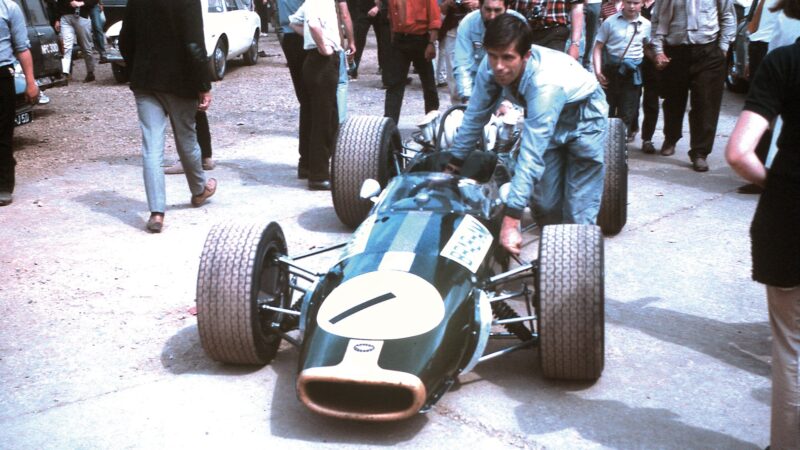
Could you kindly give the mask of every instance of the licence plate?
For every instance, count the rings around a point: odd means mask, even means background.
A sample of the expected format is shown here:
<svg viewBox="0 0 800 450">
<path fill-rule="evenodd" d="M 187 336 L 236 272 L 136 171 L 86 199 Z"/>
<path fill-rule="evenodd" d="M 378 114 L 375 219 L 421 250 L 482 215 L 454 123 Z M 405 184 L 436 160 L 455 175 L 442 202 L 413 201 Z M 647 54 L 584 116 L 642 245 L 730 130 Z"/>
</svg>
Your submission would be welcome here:
<svg viewBox="0 0 800 450">
<path fill-rule="evenodd" d="M 25 112 L 15 116 L 15 125 L 17 126 L 26 124 L 31 122 L 32 120 L 32 113 L 30 112 Z"/>
</svg>

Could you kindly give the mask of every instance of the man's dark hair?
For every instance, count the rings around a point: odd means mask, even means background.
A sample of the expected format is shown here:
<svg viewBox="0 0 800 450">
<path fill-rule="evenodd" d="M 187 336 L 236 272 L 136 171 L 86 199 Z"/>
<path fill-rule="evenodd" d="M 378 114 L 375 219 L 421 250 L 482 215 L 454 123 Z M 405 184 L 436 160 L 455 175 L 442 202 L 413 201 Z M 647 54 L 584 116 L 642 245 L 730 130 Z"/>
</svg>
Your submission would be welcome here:
<svg viewBox="0 0 800 450">
<path fill-rule="evenodd" d="M 489 22 L 486 26 L 486 31 L 483 42 L 484 48 L 499 49 L 505 48 L 514 43 L 517 53 L 522 57 L 529 51 L 532 44 L 532 33 L 530 28 L 525 21 L 511 14 L 502 14 Z"/>
<path fill-rule="evenodd" d="M 786 16 L 793 19 L 800 19 L 800 1 L 796 0 L 779 0 L 775 5 L 769 8 L 770 12 L 776 12 L 783 11 Z"/>
<path fill-rule="evenodd" d="M 503 0 L 504 7 L 507 9 L 509 9 L 509 3 L 512 1 L 510 0 Z M 482 7 L 484 3 L 487 0 L 479 0 L 479 7 Z"/>
</svg>

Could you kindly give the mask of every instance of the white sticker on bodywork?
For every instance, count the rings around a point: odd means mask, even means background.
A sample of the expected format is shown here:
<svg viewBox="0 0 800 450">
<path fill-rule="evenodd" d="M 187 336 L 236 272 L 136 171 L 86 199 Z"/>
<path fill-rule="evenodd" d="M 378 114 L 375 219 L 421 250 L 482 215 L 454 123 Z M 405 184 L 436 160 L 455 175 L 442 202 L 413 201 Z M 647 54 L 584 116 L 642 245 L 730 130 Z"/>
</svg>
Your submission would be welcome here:
<svg viewBox="0 0 800 450">
<path fill-rule="evenodd" d="M 344 337 L 368 340 L 385 340 L 405 338 L 422 334 L 436 327 L 443 320 L 445 309 L 442 297 L 433 285 L 419 276 L 407 272 L 381 271 L 364 273 L 346 281 L 333 290 L 323 302 L 317 314 L 317 321 L 320 327 L 330 333 Z"/>
<path fill-rule="evenodd" d="M 462 265 L 472 272 L 476 273 L 481 263 L 485 257 L 491 246 L 493 238 L 489 230 L 479 221 L 470 215 L 465 215 L 463 219 L 440 253 L 441 256 L 452 260 Z"/>
</svg>

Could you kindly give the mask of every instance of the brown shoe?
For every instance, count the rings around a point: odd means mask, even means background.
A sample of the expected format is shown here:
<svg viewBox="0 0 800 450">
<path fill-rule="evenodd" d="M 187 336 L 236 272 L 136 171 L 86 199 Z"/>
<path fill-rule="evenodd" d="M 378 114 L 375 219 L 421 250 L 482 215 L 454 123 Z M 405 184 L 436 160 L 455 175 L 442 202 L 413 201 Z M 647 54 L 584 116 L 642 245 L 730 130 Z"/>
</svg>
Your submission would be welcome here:
<svg viewBox="0 0 800 450">
<path fill-rule="evenodd" d="M 706 158 L 701 156 L 696 157 L 692 158 L 692 166 L 694 171 L 699 172 L 705 172 L 709 170 L 709 167 L 707 163 Z"/>
<path fill-rule="evenodd" d="M 675 151 L 675 144 L 669 144 L 665 143 L 662 147 L 660 154 L 664 156 L 669 156 L 674 155 Z"/>
<path fill-rule="evenodd" d="M 207 199 L 214 195 L 217 187 L 217 182 L 215 178 L 210 178 L 207 182 L 203 192 L 198 195 L 193 195 L 191 198 L 191 204 L 195 207 L 201 206 L 205 203 Z"/>
<path fill-rule="evenodd" d="M 641 149 L 643 153 L 650 154 L 654 154 L 656 151 L 656 149 L 651 141 L 644 141 Z"/>
<path fill-rule="evenodd" d="M 177 160 L 173 165 L 168 167 L 164 168 L 164 173 L 167 174 L 182 174 L 184 173 L 184 169 L 180 160 Z"/>
<path fill-rule="evenodd" d="M 209 171 L 214 169 L 216 165 L 215 161 L 210 157 L 206 158 L 202 158 L 202 166 L 204 170 L 208 170 Z"/>
<path fill-rule="evenodd" d="M 151 215 L 147 223 L 146 228 L 149 232 L 154 233 L 159 233 L 162 231 L 164 219 L 164 213 L 155 213 L 154 211 Z"/>
</svg>

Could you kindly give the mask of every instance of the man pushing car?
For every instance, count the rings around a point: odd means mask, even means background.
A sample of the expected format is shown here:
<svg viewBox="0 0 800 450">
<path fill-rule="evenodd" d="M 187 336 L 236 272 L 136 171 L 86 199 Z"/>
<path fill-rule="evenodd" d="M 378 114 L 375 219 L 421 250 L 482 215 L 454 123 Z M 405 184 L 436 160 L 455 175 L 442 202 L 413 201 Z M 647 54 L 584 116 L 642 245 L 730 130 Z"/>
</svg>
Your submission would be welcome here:
<svg viewBox="0 0 800 450">
<path fill-rule="evenodd" d="M 519 254 L 521 247 L 520 221 L 524 208 L 530 203 L 536 222 L 540 225 L 560 223 L 594 224 L 600 207 L 604 176 L 604 145 L 606 137 L 608 106 L 602 89 L 596 79 L 577 62 L 566 54 L 531 44 L 532 34 L 526 22 L 506 13 L 487 24 L 483 45 L 487 53 L 477 72 L 473 92 L 452 148 L 451 169 L 457 170 L 475 146 L 499 99 L 507 98 L 524 107 L 526 112 L 521 131 L 521 144 L 505 207 L 505 213 L 500 234 L 501 244 L 513 254 Z"/>
</svg>

